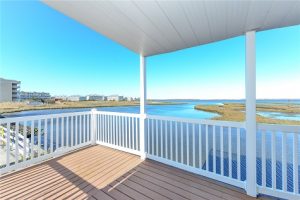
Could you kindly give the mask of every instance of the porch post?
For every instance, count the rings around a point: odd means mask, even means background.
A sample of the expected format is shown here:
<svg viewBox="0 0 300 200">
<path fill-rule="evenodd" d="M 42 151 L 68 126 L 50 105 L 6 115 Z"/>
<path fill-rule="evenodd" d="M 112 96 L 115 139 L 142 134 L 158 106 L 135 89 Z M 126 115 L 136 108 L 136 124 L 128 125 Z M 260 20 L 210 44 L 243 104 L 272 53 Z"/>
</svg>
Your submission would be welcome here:
<svg viewBox="0 0 300 200">
<path fill-rule="evenodd" d="M 246 191 L 249 196 L 257 197 L 256 172 L 256 56 L 255 41 L 255 37 L 256 31 L 250 31 L 246 33 L 246 58 L 245 81 L 246 103 L 246 163 Z"/>
<path fill-rule="evenodd" d="M 146 112 L 146 108 L 145 108 L 147 96 L 146 98 L 146 58 L 142 55 L 140 55 L 140 147 L 141 159 L 145 159 L 146 158 L 145 147 L 145 130 Z"/>
</svg>

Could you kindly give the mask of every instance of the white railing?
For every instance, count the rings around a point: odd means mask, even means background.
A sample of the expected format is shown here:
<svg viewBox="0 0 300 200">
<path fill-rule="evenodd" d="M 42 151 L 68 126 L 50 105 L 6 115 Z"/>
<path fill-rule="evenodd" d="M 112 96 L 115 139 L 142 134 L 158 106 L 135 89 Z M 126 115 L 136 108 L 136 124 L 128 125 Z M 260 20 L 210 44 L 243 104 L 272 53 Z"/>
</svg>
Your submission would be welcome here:
<svg viewBox="0 0 300 200">
<path fill-rule="evenodd" d="M 5 163 L 1 163 L 1 174 L 7 172 L 25 167 L 62 154 L 89 144 L 91 143 L 91 112 L 78 112 L 74 113 L 69 113 L 48 115 L 32 116 L 27 117 L 5 118 L 0 119 L 0 125 L 3 129 L 2 137 L 6 140 L 2 140 L 1 155 L 3 157 L 5 156 Z M 22 147 L 23 154 L 20 154 L 19 148 Z M 25 141 L 24 138 L 28 138 Z"/>
<path fill-rule="evenodd" d="M 260 124 L 258 125 L 257 142 L 257 182 L 259 186 L 257 190 L 261 193 L 278 197 L 288 199 L 300 199 L 299 176 L 300 172 L 299 159 L 300 126 L 272 125 Z"/>
<path fill-rule="evenodd" d="M 205 120 L 182 119 L 158 116 L 151 116 L 147 115 L 146 136 L 146 145 L 147 157 L 151 159 L 202 175 L 230 184 L 239 187 L 244 188 L 244 183 L 245 177 L 241 177 L 241 168 L 246 164 L 241 162 L 241 155 L 245 155 L 245 145 L 240 145 L 246 141 L 241 141 L 241 134 L 245 134 L 244 127 L 244 123 L 234 122 L 228 122 Z"/>
<path fill-rule="evenodd" d="M 123 113 L 107 112 L 103 112 L 97 111 L 96 114 L 97 127 L 96 130 L 97 140 L 95 141 L 99 144 L 117 149 L 138 155 L 140 155 L 140 146 L 139 139 L 140 133 L 139 129 L 140 115 L 136 114 Z"/>
<path fill-rule="evenodd" d="M 1 169 L 1 173 L 3 173 L 51 158 L 81 147 L 91 144 L 98 144 L 142 156 L 146 153 L 146 157 L 166 164 L 220 181 L 245 189 L 246 183 L 246 144 L 246 137 L 245 124 L 241 122 L 230 122 L 207 120 L 186 119 L 170 117 L 147 115 L 146 120 L 144 115 L 124 113 L 106 112 L 93 110 L 88 112 L 82 112 L 0 119 L 0 126 L 4 132 L 1 141 L 5 143 L 6 159 Z M 258 193 L 270 195 L 281 198 L 300 199 L 300 176 L 299 158 L 300 154 L 300 126 L 257 124 L 257 148 L 252 150 L 257 152 L 256 164 L 257 168 L 257 183 Z M 145 120 L 144 133 L 141 127 L 141 120 Z M 140 135 L 144 135 L 145 146 L 142 148 L 142 139 Z M 146 149 L 141 153 L 140 149 Z"/>
</svg>

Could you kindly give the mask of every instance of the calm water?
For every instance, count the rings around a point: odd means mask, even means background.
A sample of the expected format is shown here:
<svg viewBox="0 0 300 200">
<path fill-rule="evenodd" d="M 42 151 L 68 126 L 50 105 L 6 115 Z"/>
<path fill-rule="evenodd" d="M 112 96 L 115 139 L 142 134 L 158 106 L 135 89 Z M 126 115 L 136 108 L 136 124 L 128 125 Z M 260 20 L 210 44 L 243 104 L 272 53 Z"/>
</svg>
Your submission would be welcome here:
<svg viewBox="0 0 300 200">
<path fill-rule="evenodd" d="M 147 113 L 153 115 L 157 115 L 178 117 L 187 118 L 206 119 L 210 119 L 214 117 L 218 116 L 218 114 L 207 112 L 195 110 L 194 106 L 198 104 L 207 105 L 216 105 L 226 103 L 244 103 L 244 100 L 159 100 L 162 101 L 168 101 L 182 103 L 177 105 L 151 105 L 147 106 Z M 87 111 L 91 108 L 81 108 L 77 109 L 64 109 L 48 110 L 26 111 L 13 113 L 2 115 L 8 117 L 16 117 L 23 116 L 40 115 L 51 114 L 73 112 Z M 124 106 L 122 107 L 98 107 L 97 110 L 117 112 L 135 113 L 139 113 L 139 106 Z M 280 113 L 268 112 L 257 112 L 263 116 L 269 117 L 277 119 L 281 119 L 300 120 L 300 114 L 292 115 Z M 300 100 L 295 100 L 291 101 L 287 100 L 257 100 L 257 103 L 287 103 L 300 104 Z"/>
</svg>

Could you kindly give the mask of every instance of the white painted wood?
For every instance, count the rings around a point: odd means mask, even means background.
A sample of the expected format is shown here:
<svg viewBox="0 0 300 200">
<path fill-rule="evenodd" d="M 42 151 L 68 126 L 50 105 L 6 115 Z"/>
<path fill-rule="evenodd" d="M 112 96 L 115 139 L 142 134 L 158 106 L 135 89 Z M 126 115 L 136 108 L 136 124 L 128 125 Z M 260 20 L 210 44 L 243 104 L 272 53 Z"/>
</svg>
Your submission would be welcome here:
<svg viewBox="0 0 300 200">
<path fill-rule="evenodd" d="M 168 121 L 171 123 L 169 123 L 170 127 L 169 130 L 170 128 L 170 160 L 171 160 L 175 159 L 173 157 L 173 122 L 172 121 Z"/>
<path fill-rule="evenodd" d="M 168 141 L 168 121 L 165 121 L 165 158 L 168 158 L 168 148 L 169 150 Z"/>
<path fill-rule="evenodd" d="M 230 127 L 228 127 L 228 163 L 229 163 L 228 167 L 229 173 L 229 177 L 232 178 L 232 128 Z"/>
<path fill-rule="evenodd" d="M 276 188 L 276 133 L 274 132 L 272 132 L 272 139 L 270 140 L 272 140 L 271 144 L 272 143 L 271 158 L 272 162 L 271 160 L 272 165 L 271 163 L 272 171 L 272 187 L 274 191 Z"/>
<path fill-rule="evenodd" d="M 186 151 L 187 161 L 187 165 L 190 165 L 190 154 L 189 147 L 190 149 L 189 144 L 189 125 L 190 124 L 186 123 L 186 137 L 185 135 L 186 139 Z"/>
<path fill-rule="evenodd" d="M 23 159 L 26 160 L 27 158 L 27 121 L 24 121 L 23 126 L 23 142 L 24 146 L 23 147 L 23 157 L 24 155 Z"/>
<path fill-rule="evenodd" d="M 145 129 L 146 111 L 146 103 L 147 97 L 146 70 L 146 58 L 145 58 L 142 53 L 140 56 L 140 116 L 141 114 L 140 121 L 140 151 L 142 152 L 141 155 L 141 159 L 145 159 L 146 158 L 145 149 Z"/>
<path fill-rule="evenodd" d="M 202 169 L 203 165 L 202 159 L 203 159 L 202 157 L 203 153 L 202 155 L 203 150 L 202 145 L 202 131 L 201 124 L 198 125 L 199 129 L 199 168 Z"/>
<path fill-rule="evenodd" d="M 178 148 L 178 124 L 179 123 L 175 122 L 175 150 L 176 156 L 175 154 L 176 159 L 176 162 L 178 162 L 178 153 L 179 155 Z"/>
<path fill-rule="evenodd" d="M 41 119 L 39 119 L 38 122 L 38 157 L 42 156 L 41 155 Z"/>
<path fill-rule="evenodd" d="M 224 127 L 222 126 L 220 126 L 220 154 L 221 154 L 220 158 L 221 164 L 220 163 L 221 170 L 220 170 L 221 172 L 222 177 L 224 174 L 224 135 L 223 131 Z"/>
<path fill-rule="evenodd" d="M 240 133 L 240 128 L 237 128 L 237 179 L 240 180 L 241 178 L 241 171 L 240 167 L 241 169 L 241 165 L 240 152 L 241 152 L 240 149 L 241 149 L 240 142 L 241 138 Z"/>
<path fill-rule="evenodd" d="M 144 56 L 150 56 L 165 53 L 218 41 L 242 35 L 246 32 L 254 30 L 261 31 L 300 24 L 300 1 L 253 1 L 249 0 L 237 1 L 184 1 L 180 0 L 168 1 L 161 0 L 153 1 L 69 1 L 42 0 L 45 4 L 74 19 L 84 25 L 135 52 Z"/>
<path fill-rule="evenodd" d="M 34 120 L 32 120 L 31 123 L 31 159 L 35 158 L 34 157 Z"/>
<path fill-rule="evenodd" d="M 43 154 L 47 154 L 48 149 L 47 148 L 47 142 L 48 128 L 48 120 L 47 117 L 44 121 L 44 149 L 45 153 Z"/>
<path fill-rule="evenodd" d="M 50 153 L 53 153 L 54 148 L 53 150 L 54 137 L 53 139 L 54 136 L 53 135 L 53 128 L 54 130 L 53 123 L 53 118 L 51 118 L 50 121 Z M 71 119 L 72 121 L 72 118 Z"/>
<path fill-rule="evenodd" d="M 283 191 L 287 191 L 287 155 L 288 157 L 286 149 L 287 148 L 286 143 L 286 133 L 282 133 L 282 189 Z"/>
<path fill-rule="evenodd" d="M 253 149 L 256 149 L 256 53 L 255 40 L 256 42 L 255 35 L 255 31 L 246 32 L 246 54 L 245 85 L 246 107 L 246 166 L 247 164 L 246 171 L 246 180 L 247 178 L 246 190 L 247 194 L 251 196 L 256 197 L 257 193 L 256 184 L 256 176 L 253 176 L 253 174 L 256 174 L 256 151 Z"/>
<path fill-rule="evenodd" d="M 192 137 L 193 151 L 193 167 L 196 167 L 196 146 L 195 131 L 195 124 L 192 124 L 193 128 L 192 133 L 193 134 L 192 136 L 193 138 Z M 200 152 L 199 155 L 201 154 L 201 151 L 198 152 Z"/>
<path fill-rule="evenodd" d="M 7 123 L 6 136 L 6 167 L 9 167 L 10 165 L 10 141 L 11 143 L 10 138 L 10 123 Z"/>
<path fill-rule="evenodd" d="M 209 148 L 208 133 L 208 125 L 205 125 L 206 129 L 205 134 L 206 134 L 205 138 L 206 142 L 206 163 L 205 161 L 206 165 L 206 170 L 209 171 Z"/>
<path fill-rule="evenodd" d="M 61 120 L 62 120 L 61 127 L 61 146 L 64 147 L 65 147 L 64 141 L 65 135 L 65 129 L 64 131 L 65 127 L 65 124 L 64 120 L 65 122 L 65 117 L 62 117 Z M 80 128 L 81 126 L 81 121 L 79 122 L 80 124 Z"/>
<path fill-rule="evenodd" d="M 180 132 L 180 136 L 181 134 L 180 138 L 181 142 L 180 140 L 181 148 L 181 161 L 179 161 L 183 164 L 184 163 L 184 159 L 183 146 L 183 122 L 180 123 L 180 129 L 181 127 Z"/>
<path fill-rule="evenodd" d="M 160 157 L 164 157 L 164 153 L 163 142 L 163 137 L 164 139 L 163 134 L 163 126 L 162 128 L 163 124 L 162 120 L 160 120 L 160 148 L 161 146 L 160 151 Z"/>
<path fill-rule="evenodd" d="M 299 194 L 298 188 L 299 186 L 299 180 L 298 167 L 299 163 L 298 156 L 298 150 L 299 146 L 298 141 L 298 134 L 294 133 L 293 136 L 293 178 L 294 182 L 293 180 L 294 192 L 295 194 Z"/>
<path fill-rule="evenodd" d="M 217 127 L 213 126 L 212 129 L 213 127 L 212 131 L 213 129 L 213 142 L 212 140 L 213 146 L 213 172 L 216 173 L 216 137 L 215 128 Z"/>
<path fill-rule="evenodd" d="M 16 123 L 15 126 L 15 137 L 14 135 L 15 139 L 15 163 L 18 163 L 19 161 L 19 123 Z"/>
<path fill-rule="evenodd" d="M 262 141 L 261 147 L 262 155 L 262 187 L 266 187 L 266 134 L 263 130 L 261 133 L 262 138 L 261 142 Z"/>
</svg>

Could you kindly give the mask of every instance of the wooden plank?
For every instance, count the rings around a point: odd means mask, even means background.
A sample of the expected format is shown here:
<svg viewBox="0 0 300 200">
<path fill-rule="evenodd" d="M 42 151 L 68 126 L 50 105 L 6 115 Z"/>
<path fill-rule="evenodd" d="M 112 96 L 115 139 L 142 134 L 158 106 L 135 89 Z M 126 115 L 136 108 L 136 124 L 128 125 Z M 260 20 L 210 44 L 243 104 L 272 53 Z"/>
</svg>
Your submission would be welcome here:
<svg viewBox="0 0 300 200">
<path fill-rule="evenodd" d="M 78 162 L 78 165 L 74 168 L 70 166 L 60 166 L 65 170 L 63 171 L 58 170 L 54 165 L 50 166 L 54 169 L 52 171 L 55 173 L 51 174 L 45 174 L 40 176 L 40 181 L 35 180 L 37 179 L 32 179 L 31 182 L 27 181 L 26 183 L 27 183 L 29 188 L 23 187 L 25 186 L 15 187 L 8 192 L 14 196 L 15 197 L 19 197 L 14 192 L 22 193 L 22 197 L 25 197 L 25 194 L 30 194 L 32 196 L 33 192 L 30 193 L 31 190 L 38 192 L 39 187 L 43 193 L 47 188 L 45 190 L 44 186 L 50 186 L 52 182 L 56 184 L 54 185 L 58 185 L 59 180 L 65 180 L 65 176 L 66 177 L 73 171 L 79 171 L 76 173 L 83 172 L 87 172 L 86 168 L 89 167 L 87 166 L 92 167 L 93 162 Z M 97 167 L 103 160 L 96 160 L 94 165 Z M 9 195 L 7 196 L 3 190 L 4 195 L 8 197 L 10 197 Z M 108 154 L 107 159 L 111 158 Z"/>
<path fill-rule="evenodd" d="M 171 179 L 175 182 L 179 182 L 188 186 L 188 187 L 192 187 L 197 189 L 200 191 L 198 192 L 206 193 L 210 195 L 217 196 L 213 198 L 221 198 L 231 200 L 239 200 L 240 198 L 233 197 L 233 196 L 226 193 L 224 193 L 214 189 L 214 188 L 207 187 L 206 185 L 197 183 L 192 181 L 188 179 L 185 179 L 176 175 L 177 173 L 166 172 L 158 167 L 154 167 L 148 163 L 144 163 L 139 167 L 141 167 L 152 172 L 160 175 L 165 177 L 169 177 Z"/>
<path fill-rule="evenodd" d="M 47 198 L 57 198 L 71 190 L 75 187 L 79 185 L 80 183 L 85 182 L 89 183 L 91 178 L 96 176 L 98 174 L 102 174 L 108 171 L 104 169 L 110 169 L 115 164 L 119 163 L 119 159 L 123 159 L 130 155 L 126 154 L 119 154 L 116 156 L 108 156 L 108 158 L 104 160 L 100 159 L 97 159 L 97 162 L 87 168 L 86 167 L 79 171 L 68 171 L 68 174 L 64 174 L 63 179 L 60 183 L 56 181 L 53 181 L 52 188 L 48 188 L 39 193 L 36 194 L 39 196 L 30 196 L 27 198 L 42 198 L 40 197 Z"/>
<path fill-rule="evenodd" d="M 193 174 L 189 172 L 184 171 L 180 169 L 157 162 L 156 161 L 146 160 L 144 163 L 148 165 L 159 168 L 159 169 L 168 173 L 174 173 L 178 176 L 184 179 L 190 180 L 199 184 L 209 186 L 207 187 L 213 188 L 216 190 L 223 192 L 242 199 L 254 199 L 248 196 L 239 189 L 217 181 L 201 176 Z"/>
</svg>

